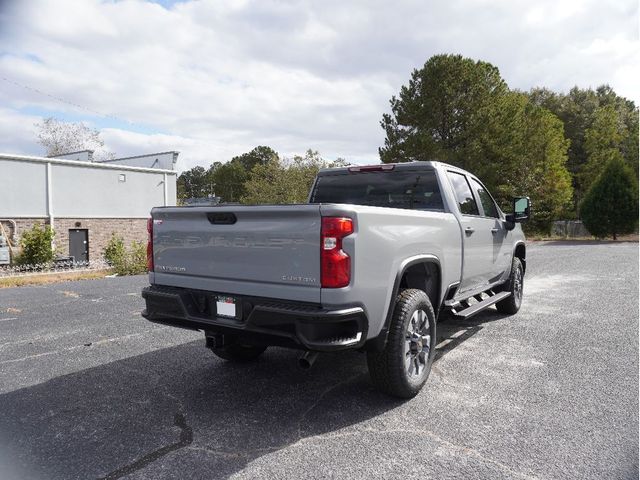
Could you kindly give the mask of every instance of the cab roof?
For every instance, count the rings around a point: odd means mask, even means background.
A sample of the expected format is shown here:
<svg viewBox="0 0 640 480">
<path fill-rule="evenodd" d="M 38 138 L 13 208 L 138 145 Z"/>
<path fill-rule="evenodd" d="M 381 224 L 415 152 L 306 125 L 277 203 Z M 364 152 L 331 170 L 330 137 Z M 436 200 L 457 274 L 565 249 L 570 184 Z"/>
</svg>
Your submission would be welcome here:
<svg viewBox="0 0 640 480">
<path fill-rule="evenodd" d="M 460 168 L 438 161 L 414 161 L 410 162 L 384 163 L 369 165 L 352 165 L 345 167 L 341 167 L 321 169 L 317 175 L 330 175 L 350 173 L 360 173 L 380 171 L 382 172 L 387 171 L 426 169 L 431 170 L 440 165 L 441 166 L 459 169 Z"/>
</svg>

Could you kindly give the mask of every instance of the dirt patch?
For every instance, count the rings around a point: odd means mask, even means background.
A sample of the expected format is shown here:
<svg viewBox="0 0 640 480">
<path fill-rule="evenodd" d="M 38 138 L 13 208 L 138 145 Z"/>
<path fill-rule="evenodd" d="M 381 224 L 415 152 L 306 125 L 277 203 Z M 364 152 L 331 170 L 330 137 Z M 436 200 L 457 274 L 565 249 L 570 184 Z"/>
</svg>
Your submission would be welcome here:
<svg viewBox="0 0 640 480">
<path fill-rule="evenodd" d="M 30 285 L 41 285 L 65 282 L 69 281 L 95 279 L 103 278 L 112 272 L 109 270 L 98 270 L 100 271 L 80 272 L 69 272 L 28 276 L 5 278 L 0 278 L 0 288 L 6 288 Z M 75 292 L 67 292 L 73 295 L 66 295 L 69 296 L 77 295 Z"/>
<path fill-rule="evenodd" d="M 61 293 L 66 297 L 75 298 L 79 298 L 79 294 L 75 292 L 71 291 L 62 291 L 58 292 Z"/>
</svg>

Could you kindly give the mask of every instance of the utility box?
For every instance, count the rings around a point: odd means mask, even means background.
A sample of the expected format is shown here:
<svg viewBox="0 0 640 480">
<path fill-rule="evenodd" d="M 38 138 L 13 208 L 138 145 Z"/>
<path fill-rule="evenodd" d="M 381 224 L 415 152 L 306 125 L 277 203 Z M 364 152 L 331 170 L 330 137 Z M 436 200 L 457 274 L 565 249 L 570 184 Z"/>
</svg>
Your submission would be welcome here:
<svg viewBox="0 0 640 480">
<path fill-rule="evenodd" d="M 9 248 L 7 244 L 7 242 L 4 236 L 0 235 L 0 265 L 9 265 L 10 263 L 10 253 Z"/>
</svg>

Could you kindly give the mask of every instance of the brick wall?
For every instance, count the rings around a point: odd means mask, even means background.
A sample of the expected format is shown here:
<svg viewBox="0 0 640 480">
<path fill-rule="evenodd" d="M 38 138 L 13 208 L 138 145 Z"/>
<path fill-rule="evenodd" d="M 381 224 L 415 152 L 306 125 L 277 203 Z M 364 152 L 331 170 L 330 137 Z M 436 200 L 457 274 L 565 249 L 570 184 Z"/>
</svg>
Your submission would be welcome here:
<svg viewBox="0 0 640 480">
<path fill-rule="evenodd" d="M 97 260 L 102 258 L 102 253 L 113 233 L 122 236 L 127 247 L 135 240 L 146 244 L 147 238 L 146 219 L 118 219 L 114 218 L 98 219 L 87 219 L 83 218 L 67 219 L 54 218 L 54 229 L 56 234 L 54 241 L 57 255 L 65 256 L 69 255 L 69 229 L 88 229 L 89 245 L 89 260 Z M 25 219 L 13 218 L 17 225 L 18 235 L 30 228 L 36 223 L 49 224 L 48 219 Z M 2 224 L 8 234 L 12 235 L 10 223 L 3 220 Z"/>
<path fill-rule="evenodd" d="M 19 236 L 22 232 L 31 228 L 37 223 L 44 225 L 48 224 L 48 218 L 15 218 L 11 220 L 15 221 L 17 229 L 17 235 Z M 16 234 L 13 230 L 13 223 L 3 220 L 1 222 L 5 232 L 10 238 L 14 238 Z M 14 245 L 14 241 L 12 239 L 12 246 L 18 246 Z M 0 230 L 0 234 L 3 232 Z"/>
<path fill-rule="evenodd" d="M 69 255 L 69 229 L 88 229 L 89 247 L 89 260 L 96 260 L 102 258 L 103 251 L 111 237 L 112 233 L 115 233 L 123 238 L 127 247 L 134 241 L 142 242 L 146 244 L 147 240 L 147 219 L 67 219 L 54 219 L 56 251 L 62 255 Z M 79 226 L 75 225 L 79 222 Z"/>
</svg>

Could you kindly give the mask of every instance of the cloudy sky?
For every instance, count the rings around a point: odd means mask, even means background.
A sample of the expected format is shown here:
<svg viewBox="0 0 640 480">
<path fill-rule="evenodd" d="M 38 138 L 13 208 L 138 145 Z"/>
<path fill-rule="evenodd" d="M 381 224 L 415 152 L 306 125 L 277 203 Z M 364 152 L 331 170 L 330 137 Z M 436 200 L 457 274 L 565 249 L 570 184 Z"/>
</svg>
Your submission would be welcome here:
<svg viewBox="0 0 640 480">
<path fill-rule="evenodd" d="M 47 115 L 69 121 L 82 121 L 100 130 L 109 150 L 121 156 L 168 150 L 181 151 L 179 170 L 226 160 L 257 145 L 269 145 L 286 156 L 317 149 L 326 158 L 342 157 L 353 163 L 378 162 L 377 149 L 385 139 L 379 123 L 390 99 L 408 79 L 411 71 L 436 53 L 457 53 L 496 64 L 510 87 L 527 90 L 538 85 L 565 92 L 574 85 L 586 87 L 608 83 L 620 94 L 640 103 L 640 59 L 637 0 L 544 0 L 348 1 L 342 0 L 302 1 L 266 0 L 244 1 L 196 1 L 0 0 L 0 152 L 42 155 L 44 151 L 35 141 L 34 124 Z"/>
</svg>

